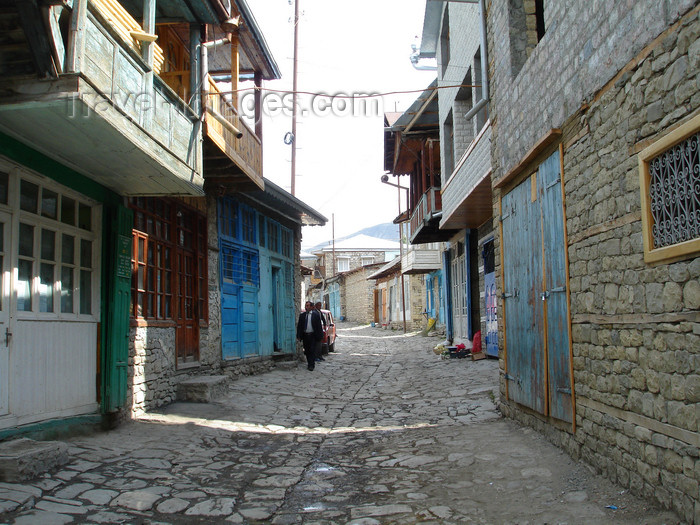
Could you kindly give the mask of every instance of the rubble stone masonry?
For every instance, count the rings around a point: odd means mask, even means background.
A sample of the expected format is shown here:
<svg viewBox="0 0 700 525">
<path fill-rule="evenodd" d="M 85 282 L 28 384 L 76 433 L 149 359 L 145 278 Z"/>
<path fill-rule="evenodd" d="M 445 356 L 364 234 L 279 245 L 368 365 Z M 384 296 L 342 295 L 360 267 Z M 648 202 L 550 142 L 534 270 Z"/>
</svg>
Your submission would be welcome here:
<svg viewBox="0 0 700 525">
<path fill-rule="evenodd" d="M 570 281 L 575 409 L 575 428 L 547 418 L 506 399 L 502 380 L 502 412 L 536 428 L 575 457 L 583 458 L 604 474 L 636 494 L 673 509 L 687 522 L 700 523 L 700 258 L 693 254 L 675 262 L 645 263 L 642 233 L 638 152 L 700 113 L 700 9 L 693 1 L 577 2 L 546 2 L 547 33 L 515 72 L 509 49 L 509 6 L 518 1 L 492 0 L 489 4 L 490 59 L 494 125 L 494 182 L 507 173 L 550 128 L 562 128 L 563 170 Z M 496 241 L 497 276 L 500 287 L 500 238 Z M 503 304 L 499 300 L 499 326 L 503 317 Z M 494 207 L 501 194 L 495 190 Z"/>
</svg>

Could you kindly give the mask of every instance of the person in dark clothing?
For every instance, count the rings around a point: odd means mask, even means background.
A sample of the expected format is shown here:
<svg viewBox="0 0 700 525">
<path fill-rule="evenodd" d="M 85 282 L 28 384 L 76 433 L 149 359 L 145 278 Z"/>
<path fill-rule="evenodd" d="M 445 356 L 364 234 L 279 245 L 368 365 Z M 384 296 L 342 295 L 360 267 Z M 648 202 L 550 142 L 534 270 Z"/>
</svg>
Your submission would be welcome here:
<svg viewBox="0 0 700 525">
<path fill-rule="evenodd" d="M 326 360 L 323 358 L 322 345 L 322 340 L 318 340 L 316 343 L 316 360 L 317 362 Z M 321 319 L 322 327 L 323 332 L 325 333 L 326 329 L 324 316 L 321 312 L 322 306 L 322 302 L 316 302 L 314 306 L 315 310 L 318 312 Z"/>
<path fill-rule="evenodd" d="M 305 311 L 300 314 L 297 326 L 297 339 L 302 341 L 305 355 L 307 360 L 308 370 L 312 371 L 315 367 L 316 342 L 322 340 L 323 336 L 323 332 L 320 312 L 316 311 L 312 302 L 308 301 L 305 304 Z"/>
</svg>

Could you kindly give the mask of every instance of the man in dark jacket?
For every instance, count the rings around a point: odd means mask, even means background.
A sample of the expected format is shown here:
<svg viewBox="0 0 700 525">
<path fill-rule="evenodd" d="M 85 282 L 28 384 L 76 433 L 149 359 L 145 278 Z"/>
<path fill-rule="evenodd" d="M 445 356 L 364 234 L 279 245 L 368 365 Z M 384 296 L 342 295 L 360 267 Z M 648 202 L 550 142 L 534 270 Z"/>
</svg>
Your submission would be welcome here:
<svg viewBox="0 0 700 525">
<path fill-rule="evenodd" d="M 312 302 L 308 301 L 305 304 L 305 311 L 300 314 L 297 326 L 297 339 L 302 341 L 305 355 L 307 360 L 308 370 L 314 370 L 315 366 L 315 354 L 316 342 L 322 340 L 323 336 L 323 332 L 320 312 L 316 311 Z"/>
</svg>

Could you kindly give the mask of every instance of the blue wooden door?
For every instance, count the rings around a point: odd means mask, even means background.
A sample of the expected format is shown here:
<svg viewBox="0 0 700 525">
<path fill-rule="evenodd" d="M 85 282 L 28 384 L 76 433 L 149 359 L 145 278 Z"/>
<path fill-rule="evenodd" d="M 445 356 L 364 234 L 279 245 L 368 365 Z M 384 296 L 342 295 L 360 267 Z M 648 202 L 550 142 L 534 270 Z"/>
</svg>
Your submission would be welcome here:
<svg viewBox="0 0 700 525">
<path fill-rule="evenodd" d="M 504 297 L 508 392 L 510 398 L 541 413 L 545 411 L 544 327 L 544 319 L 540 296 L 542 291 L 542 236 L 540 210 L 532 185 L 535 181 L 533 175 L 503 197 L 502 206 Z"/>
<path fill-rule="evenodd" d="M 257 253 L 222 241 L 220 255 L 221 259 L 222 293 L 221 319 L 222 343 L 222 358 L 227 359 L 234 359 L 257 355 L 259 351 L 258 338 L 258 305 L 259 265 Z"/>
<path fill-rule="evenodd" d="M 510 398 L 541 413 L 569 422 L 573 421 L 568 320 L 569 316 L 566 289 L 566 272 L 565 243 L 559 154 L 556 152 L 539 166 L 536 172 L 502 198 L 503 265 L 507 377 Z"/>
<path fill-rule="evenodd" d="M 548 360 L 548 391 L 550 411 L 551 416 L 568 422 L 572 422 L 572 401 L 568 313 L 568 302 L 566 290 L 566 267 L 561 180 L 559 155 L 555 154 L 542 163 L 538 170 L 538 192 L 542 210 L 543 224 L 544 258 L 545 287 L 543 299 L 547 330 L 546 335 L 546 345 Z"/>
</svg>

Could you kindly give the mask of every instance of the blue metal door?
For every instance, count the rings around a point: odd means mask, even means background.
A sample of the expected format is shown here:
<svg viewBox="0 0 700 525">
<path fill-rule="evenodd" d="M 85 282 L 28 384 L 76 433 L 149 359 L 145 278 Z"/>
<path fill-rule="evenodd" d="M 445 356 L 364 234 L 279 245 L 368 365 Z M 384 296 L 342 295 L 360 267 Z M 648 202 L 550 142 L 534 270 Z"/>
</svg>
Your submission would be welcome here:
<svg viewBox="0 0 700 525">
<path fill-rule="evenodd" d="M 503 255 L 505 330 L 507 354 L 506 368 L 508 384 L 508 394 L 510 398 L 541 413 L 545 412 L 545 394 L 544 340 L 543 335 L 544 319 L 540 297 L 542 290 L 542 236 L 540 210 L 536 197 L 536 179 L 534 174 L 503 197 L 502 206 Z"/>
<path fill-rule="evenodd" d="M 537 172 L 502 198 L 503 261 L 507 378 L 510 398 L 539 412 L 567 422 L 572 422 L 572 388 L 570 364 L 570 345 L 568 301 L 566 290 L 566 266 L 564 225 L 559 152 L 555 152 L 539 166 Z"/>
</svg>

